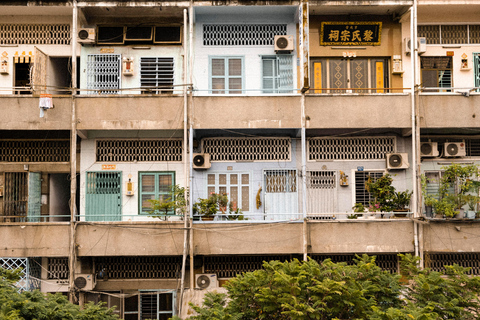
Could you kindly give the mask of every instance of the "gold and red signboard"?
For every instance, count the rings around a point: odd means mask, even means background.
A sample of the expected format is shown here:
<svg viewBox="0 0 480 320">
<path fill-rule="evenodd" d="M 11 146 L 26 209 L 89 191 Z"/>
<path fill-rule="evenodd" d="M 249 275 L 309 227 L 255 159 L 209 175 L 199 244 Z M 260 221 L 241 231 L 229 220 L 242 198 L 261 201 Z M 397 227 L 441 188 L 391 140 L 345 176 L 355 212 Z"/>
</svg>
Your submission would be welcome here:
<svg viewBox="0 0 480 320">
<path fill-rule="evenodd" d="M 382 22 L 345 22 L 331 21 L 329 22 L 322 22 L 320 30 L 320 45 L 327 46 L 337 45 L 340 46 L 350 46 L 354 45 L 363 46 L 369 45 L 370 46 L 376 46 L 381 44 L 381 40 Z"/>
<path fill-rule="evenodd" d="M 116 165 L 114 164 L 103 164 L 102 166 L 102 170 L 116 170 Z"/>
</svg>

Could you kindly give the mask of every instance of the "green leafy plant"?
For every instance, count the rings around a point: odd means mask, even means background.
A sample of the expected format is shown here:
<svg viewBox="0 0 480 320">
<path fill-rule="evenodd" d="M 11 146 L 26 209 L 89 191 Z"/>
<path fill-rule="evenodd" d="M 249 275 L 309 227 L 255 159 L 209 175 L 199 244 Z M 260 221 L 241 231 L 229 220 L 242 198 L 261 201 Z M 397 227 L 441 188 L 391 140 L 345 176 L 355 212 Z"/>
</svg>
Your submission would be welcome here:
<svg viewBox="0 0 480 320">
<path fill-rule="evenodd" d="M 410 193 L 408 189 L 406 191 L 400 192 L 395 192 L 395 195 L 393 199 L 393 208 L 397 210 L 404 210 L 410 205 L 411 197 L 413 193 L 413 191 L 411 192 Z"/>
<path fill-rule="evenodd" d="M 198 201 L 193 204 L 193 214 L 205 217 L 213 217 L 219 213 L 226 215 L 227 219 L 232 220 L 245 220 L 244 216 L 240 208 L 234 208 L 233 203 L 228 201 L 228 197 L 227 194 L 221 194 L 213 193 L 207 198 L 199 198 Z"/>
<path fill-rule="evenodd" d="M 427 206 L 433 207 L 438 200 L 434 197 L 433 196 L 428 194 L 427 191 L 427 179 L 424 173 L 421 176 L 421 186 L 423 201 L 424 205 Z"/>
<path fill-rule="evenodd" d="M 152 205 L 149 211 L 151 216 L 156 217 L 163 217 L 167 215 L 171 215 L 175 214 L 178 215 L 182 215 L 186 212 L 187 208 L 187 202 L 185 194 L 185 188 L 178 185 L 174 185 L 170 187 L 170 194 L 160 199 L 148 200 Z"/>
<path fill-rule="evenodd" d="M 353 207 L 352 206 L 353 211 L 357 213 L 361 213 L 365 212 L 365 206 L 361 203 L 355 203 Z"/>
</svg>

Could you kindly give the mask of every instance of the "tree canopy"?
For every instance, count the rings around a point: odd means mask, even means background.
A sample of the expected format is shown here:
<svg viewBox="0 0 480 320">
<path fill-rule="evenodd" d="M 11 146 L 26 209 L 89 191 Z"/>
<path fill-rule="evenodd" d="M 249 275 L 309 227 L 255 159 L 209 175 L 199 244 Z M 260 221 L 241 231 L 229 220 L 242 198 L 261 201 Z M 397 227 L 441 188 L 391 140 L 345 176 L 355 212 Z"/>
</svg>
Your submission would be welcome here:
<svg viewBox="0 0 480 320">
<path fill-rule="evenodd" d="M 81 308 L 77 305 L 70 303 L 67 298 L 59 293 L 55 294 L 44 294 L 38 290 L 30 291 L 26 291 L 19 293 L 14 284 L 20 279 L 21 270 L 17 269 L 12 271 L 0 268 L 0 320 L 83 320 L 99 320 L 97 319 L 112 320 L 119 318 L 113 314 L 112 309 L 108 309 L 99 304 L 88 303 Z"/>
<path fill-rule="evenodd" d="M 480 287 L 480 278 L 467 275 L 468 269 L 457 265 L 447 266 L 445 274 L 428 269 L 420 270 L 417 265 L 418 258 L 408 255 L 401 255 L 401 275 L 393 274 L 383 270 L 375 264 L 375 257 L 364 256 L 355 258 L 355 264 L 335 263 L 328 259 L 319 264 L 314 259 L 304 262 L 296 260 L 284 262 L 274 261 L 264 262 L 263 269 L 238 275 L 226 284 L 227 294 L 213 292 L 207 293 L 202 306 L 189 305 L 199 314 L 188 318 L 194 320 L 288 319 L 371 319 L 379 320 L 408 319 L 428 320 L 433 319 L 480 319 L 480 302 L 478 298 Z"/>
</svg>

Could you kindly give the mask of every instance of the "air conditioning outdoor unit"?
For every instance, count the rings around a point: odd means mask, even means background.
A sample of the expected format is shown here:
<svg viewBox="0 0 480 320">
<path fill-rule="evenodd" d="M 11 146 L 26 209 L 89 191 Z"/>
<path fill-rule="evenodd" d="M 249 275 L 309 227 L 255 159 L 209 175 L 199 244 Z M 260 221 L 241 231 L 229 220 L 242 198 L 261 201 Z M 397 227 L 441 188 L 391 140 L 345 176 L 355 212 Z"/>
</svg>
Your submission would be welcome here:
<svg viewBox="0 0 480 320">
<path fill-rule="evenodd" d="M 439 154 L 438 149 L 438 143 L 436 142 L 422 142 L 420 148 L 421 157 L 438 157 Z"/>
<path fill-rule="evenodd" d="M 406 153 L 393 153 L 391 154 L 386 154 L 387 169 L 392 170 L 405 169 L 409 168 L 408 158 L 408 154 Z"/>
<path fill-rule="evenodd" d="M 444 145 L 444 157 L 462 157 L 466 156 L 465 142 L 446 142 Z"/>
<path fill-rule="evenodd" d="M 196 288 L 204 290 L 205 289 L 217 288 L 218 286 L 217 274 L 197 274 L 195 284 L 196 282 Z"/>
<path fill-rule="evenodd" d="M 211 168 L 210 158 L 210 154 L 204 153 L 196 153 L 198 154 L 193 154 L 193 168 L 196 169 L 207 169 Z"/>
<path fill-rule="evenodd" d="M 424 37 L 417 37 L 417 41 L 418 53 L 421 54 L 426 52 L 426 38 Z M 407 55 L 410 54 L 413 48 L 412 49 L 412 44 L 410 38 L 405 38 L 404 44 L 405 46 L 405 52 Z"/>
<path fill-rule="evenodd" d="M 77 39 L 78 43 L 87 43 L 85 44 L 91 43 L 95 43 L 95 28 L 80 28 L 77 34 Z"/>
<path fill-rule="evenodd" d="M 79 274 L 75 276 L 74 284 L 77 289 L 88 291 L 94 289 L 95 285 L 95 276 L 92 274 Z"/>
<path fill-rule="evenodd" d="M 59 292 L 68 292 L 69 290 L 69 280 L 67 279 L 57 280 L 53 279 L 49 279 L 47 280 L 42 280 L 41 287 L 41 292 L 48 292 L 52 293 Z"/>
<path fill-rule="evenodd" d="M 274 38 L 274 48 L 275 52 L 279 52 L 288 51 L 290 52 L 294 50 L 294 37 L 291 35 L 276 35 Z"/>
</svg>

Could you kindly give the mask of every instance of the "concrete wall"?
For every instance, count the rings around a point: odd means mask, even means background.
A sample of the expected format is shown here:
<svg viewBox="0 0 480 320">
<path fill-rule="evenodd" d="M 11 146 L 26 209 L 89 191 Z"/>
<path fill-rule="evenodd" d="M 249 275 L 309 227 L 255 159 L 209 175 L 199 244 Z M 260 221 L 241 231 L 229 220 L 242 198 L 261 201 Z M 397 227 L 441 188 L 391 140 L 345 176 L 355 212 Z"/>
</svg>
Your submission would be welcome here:
<svg viewBox="0 0 480 320">
<path fill-rule="evenodd" d="M 480 112 L 480 95 L 474 93 L 468 97 L 464 97 L 459 94 L 429 94 L 419 95 L 420 122 L 421 128 L 439 128 L 478 127 Z"/>
<path fill-rule="evenodd" d="M 480 244 L 478 240 L 480 233 L 479 223 L 470 221 L 466 222 L 458 221 L 444 221 L 434 222 L 432 221 L 428 223 L 422 224 L 423 229 L 424 251 L 431 252 L 480 252 Z"/>
</svg>

